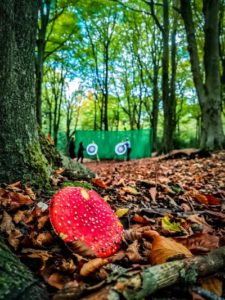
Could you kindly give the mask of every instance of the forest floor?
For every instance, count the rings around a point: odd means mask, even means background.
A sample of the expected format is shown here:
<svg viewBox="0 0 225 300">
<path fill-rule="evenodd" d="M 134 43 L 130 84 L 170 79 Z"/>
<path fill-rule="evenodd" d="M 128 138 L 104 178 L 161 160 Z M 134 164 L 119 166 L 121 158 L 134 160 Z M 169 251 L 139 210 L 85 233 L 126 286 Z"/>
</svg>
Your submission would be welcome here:
<svg viewBox="0 0 225 300">
<path fill-rule="evenodd" d="M 210 251 L 225 245 L 225 151 L 220 151 L 207 158 L 195 158 L 163 159 L 163 157 L 148 158 L 128 161 L 120 161 L 84 162 L 85 166 L 96 173 L 96 177 L 85 180 L 73 181 L 64 175 L 62 170 L 56 171 L 52 177 L 52 191 L 33 191 L 31 187 L 23 186 L 20 182 L 0 188 L 0 229 L 14 253 L 31 269 L 34 274 L 38 274 L 47 285 L 50 297 L 55 300 L 62 299 L 106 299 L 106 288 L 108 284 L 112 284 L 113 273 L 116 278 L 121 274 L 128 271 L 141 272 L 143 268 L 173 260 L 206 254 Z M 77 253 L 72 251 L 55 233 L 49 220 L 48 204 L 53 194 L 60 188 L 68 185 L 91 187 L 97 191 L 111 207 L 122 223 L 125 231 L 120 250 L 114 255 L 106 259 L 95 259 L 86 257 L 84 252 Z M 202 287 L 197 291 L 182 284 L 165 288 L 145 299 L 220 299 L 215 297 L 225 297 L 225 274 L 224 269 L 219 272 L 215 272 L 210 278 L 203 278 L 194 285 Z M 81 272 L 85 266 L 86 273 Z"/>
</svg>

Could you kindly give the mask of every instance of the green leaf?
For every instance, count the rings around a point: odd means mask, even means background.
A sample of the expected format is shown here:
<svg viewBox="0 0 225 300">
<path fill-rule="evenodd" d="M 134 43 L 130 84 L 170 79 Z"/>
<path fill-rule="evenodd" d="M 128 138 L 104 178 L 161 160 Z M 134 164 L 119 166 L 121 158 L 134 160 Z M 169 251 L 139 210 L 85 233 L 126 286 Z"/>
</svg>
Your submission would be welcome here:
<svg viewBox="0 0 225 300">
<path fill-rule="evenodd" d="M 175 232 L 179 232 L 181 231 L 180 224 L 181 226 L 181 222 L 176 222 L 171 220 L 169 215 L 168 215 L 164 216 L 164 217 L 161 222 L 162 222 L 162 227 L 167 230 Z"/>
</svg>

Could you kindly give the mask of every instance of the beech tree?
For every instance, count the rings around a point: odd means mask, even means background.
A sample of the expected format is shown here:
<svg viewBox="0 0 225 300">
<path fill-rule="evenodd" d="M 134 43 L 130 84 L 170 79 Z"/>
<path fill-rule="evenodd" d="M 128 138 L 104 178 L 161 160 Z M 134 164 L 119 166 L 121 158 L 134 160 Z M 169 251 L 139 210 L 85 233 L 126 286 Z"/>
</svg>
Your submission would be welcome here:
<svg viewBox="0 0 225 300">
<path fill-rule="evenodd" d="M 186 33 L 187 35 L 188 49 L 190 57 L 193 79 L 197 93 L 201 112 L 201 128 L 200 147 L 204 149 L 214 150 L 224 148 L 224 136 L 221 115 L 222 111 L 221 88 L 219 46 L 219 18 L 220 0 L 203 0 L 202 13 L 204 20 L 204 55 L 202 69 L 201 66 L 195 33 L 196 31 L 195 24 L 193 20 L 193 14 L 190 0 L 180 0 L 181 8 L 181 12 L 184 22 Z"/>
<path fill-rule="evenodd" d="M 4 0 L 0 2 L 0 38 L 1 42 L 0 53 L 0 113 L 1 117 L 0 128 L 0 182 L 4 182 L 8 183 L 19 180 L 30 181 L 35 180 L 36 184 L 43 185 L 47 183 L 48 179 L 48 173 L 47 162 L 40 148 L 36 117 L 35 92 L 35 82 L 34 78 L 35 70 L 34 56 L 37 20 L 37 8 L 36 1 L 30 0 L 23 0 L 19 1 L 13 0 Z"/>
</svg>

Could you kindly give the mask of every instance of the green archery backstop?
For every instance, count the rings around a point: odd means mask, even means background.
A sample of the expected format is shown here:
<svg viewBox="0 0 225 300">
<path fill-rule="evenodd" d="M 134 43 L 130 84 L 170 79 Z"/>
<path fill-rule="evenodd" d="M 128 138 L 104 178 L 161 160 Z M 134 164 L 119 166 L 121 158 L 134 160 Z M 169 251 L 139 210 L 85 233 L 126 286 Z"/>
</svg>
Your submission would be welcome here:
<svg viewBox="0 0 225 300">
<path fill-rule="evenodd" d="M 126 154 L 122 155 L 117 155 L 115 152 L 115 147 L 118 143 L 123 142 L 127 138 L 130 140 L 132 148 L 130 158 L 133 159 L 148 157 L 150 157 L 152 152 L 152 129 L 141 129 L 143 130 L 111 131 L 89 131 L 77 130 L 75 134 L 76 155 L 79 145 L 82 141 L 85 148 L 91 143 L 95 142 L 98 146 L 98 155 L 99 159 L 125 159 Z M 58 141 L 58 149 L 64 153 L 66 153 L 66 149 L 67 143 L 65 134 L 60 131 Z M 88 158 L 97 159 L 97 155 L 93 156 L 88 155 L 85 150 L 84 157 Z"/>
</svg>

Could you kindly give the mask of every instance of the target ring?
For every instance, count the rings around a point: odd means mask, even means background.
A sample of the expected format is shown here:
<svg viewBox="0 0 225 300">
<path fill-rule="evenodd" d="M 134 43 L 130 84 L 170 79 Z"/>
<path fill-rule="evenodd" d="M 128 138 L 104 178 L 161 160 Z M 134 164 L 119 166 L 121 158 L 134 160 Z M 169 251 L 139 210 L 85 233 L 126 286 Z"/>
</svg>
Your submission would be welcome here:
<svg viewBox="0 0 225 300">
<path fill-rule="evenodd" d="M 92 143 L 88 145 L 86 150 L 87 152 L 87 154 L 92 155 L 96 155 L 98 151 L 98 147 L 97 144 Z"/>
<path fill-rule="evenodd" d="M 125 144 L 126 143 L 118 143 L 115 147 L 115 153 L 118 155 L 122 155 L 126 153 L 127 149 L 127 148 Z"/>
</svg>

